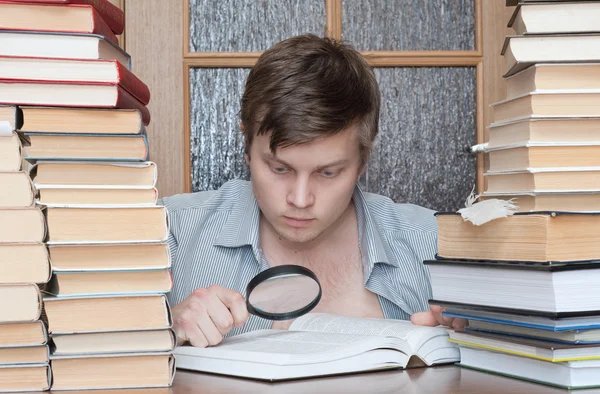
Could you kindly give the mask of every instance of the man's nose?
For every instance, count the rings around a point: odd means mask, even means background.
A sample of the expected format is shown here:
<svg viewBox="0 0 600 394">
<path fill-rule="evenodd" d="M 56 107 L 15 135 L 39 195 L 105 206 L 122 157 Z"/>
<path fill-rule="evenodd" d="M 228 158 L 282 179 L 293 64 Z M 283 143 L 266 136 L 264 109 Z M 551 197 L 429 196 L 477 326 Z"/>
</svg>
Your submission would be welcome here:
<svg viewBox="0 0 600 394">
<path fill-rule="evenodd" d="M 297 176 L 292 185 L 288 194 L 287 198 L 287 202 L 297 208 L 302 209 L 312 206 L 314 203 L 314 194 L 313 194 L 310 182 L 310 176 Z"/>
</svg>

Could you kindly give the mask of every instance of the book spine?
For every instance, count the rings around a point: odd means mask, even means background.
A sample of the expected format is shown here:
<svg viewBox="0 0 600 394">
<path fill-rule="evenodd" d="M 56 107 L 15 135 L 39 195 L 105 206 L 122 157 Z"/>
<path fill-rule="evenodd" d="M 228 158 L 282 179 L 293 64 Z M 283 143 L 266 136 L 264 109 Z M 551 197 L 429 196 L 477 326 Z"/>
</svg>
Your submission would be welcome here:
<svg viewBox="0 0 600 394">
<path fill-rule="evenodd" d="M 142 104 L 147 105 L 150 100 L 150 91 L 147 85 L 142 81 L 133 73 L 125 67 L 115 60 L 114 63 L 115 67 L 116 65 L 119 84 L 132 95 L 138 99 Z"/>
<path fill-rule="evenodd" d="M 135 109 L 139 111 L 142 117 L 142 121 L 144 125 L 148 125 L 150 121 L 150 113 L 147 107 L 138 100 L 119 85 L 118 90 L 118 96 L 117 101 L 115 104 L 115 108 L 131 109 Z"/>
<path fill-rule="evenodd" d="M 125 22 L 124 12 L 118 7 L 114 5 L 108 0 L 71 0 L 72 3 L 82 3 L 91 5 L 95 8 L 115 34 L 122 34 L 124 30 L 124 26 Z"/>
<path fill-rule="evenodd" d="M 95 10 L 94 8 L 90 6 L 92 18 L 92 33 L 100 35 L 104 37 L 109 41 L 115 44 L 115 45 L 119 45 L 118 39 L 111 29 L 101 17 Z"/>
</svg>

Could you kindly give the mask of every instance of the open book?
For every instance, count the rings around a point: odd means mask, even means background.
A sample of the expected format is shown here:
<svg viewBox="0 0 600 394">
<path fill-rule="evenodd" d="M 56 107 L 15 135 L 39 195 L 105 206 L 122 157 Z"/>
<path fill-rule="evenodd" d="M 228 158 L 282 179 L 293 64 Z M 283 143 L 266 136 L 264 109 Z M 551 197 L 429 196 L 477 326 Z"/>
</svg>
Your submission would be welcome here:
<svg viewBox="0 0 600 394">
<path fill-rule="evenodd" d="M 416 326 L 407 321 L 344 317 L 335 315 L 312 313 L 297 319 L 288 330 L 259 330 L 228 338 L 216 347 L 202 348 L 183 346 L 175 349 L 176 363 L 178 368 L 271 381 L 351 373 L 384 369 L 403 368 L 455 362 L 459 360 L 459 349 L 449 342 L 445 328 Z"/>
</svg>

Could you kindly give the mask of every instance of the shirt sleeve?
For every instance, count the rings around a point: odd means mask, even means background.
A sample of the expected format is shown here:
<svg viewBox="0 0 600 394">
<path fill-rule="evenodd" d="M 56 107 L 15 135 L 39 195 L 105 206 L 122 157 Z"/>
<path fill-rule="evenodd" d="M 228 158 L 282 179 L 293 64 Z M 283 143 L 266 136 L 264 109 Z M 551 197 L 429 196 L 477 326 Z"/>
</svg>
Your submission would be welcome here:
<svg viewBox="0 0 600 394">
<path fill-rule="evenodd" d="M 175 260 L 175 258 L 178 247 L 178 243 L 173 231 L 174 229 L 173 223 L 174 222 L 170 221 L 169 229 L 169 233 L 167 241 L 169 248 L 170 255 L 172 264 Z M 157 201 L 157 205 L 165 206 L 167 210 L 167 217 L 169 217 L 168 212 L 169 214 L 169 209 L 167 205 L 165 205 L 165 200 L 166 199 L 162 198 Z"/>
</svg>

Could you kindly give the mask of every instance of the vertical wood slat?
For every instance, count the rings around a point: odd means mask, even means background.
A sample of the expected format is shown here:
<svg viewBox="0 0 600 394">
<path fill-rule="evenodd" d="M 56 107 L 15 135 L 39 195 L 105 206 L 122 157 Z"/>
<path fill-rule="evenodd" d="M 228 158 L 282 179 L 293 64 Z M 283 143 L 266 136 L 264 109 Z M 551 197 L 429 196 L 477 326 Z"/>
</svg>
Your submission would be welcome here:
<svg viewBox="0 0 600 394">
<path fill-rule="evenodd" d="M 484 72 L 484 64 L 482 60 L 476 67 L 476 143 L 478 144 L 484 142 L 486 129 L 484 113 L 484 104 L 485 98 L 483 78 Z M 485 189 L 484 180 L 484 154 L 477 154 L 476 169 L 477 172 L 476 177 L 476 188 L 477 194 L 481 194 Z"/>
<path fill-rule="evenodd" d="M 483 85 L 483 101 L 481 104 L 483 115 L 482 133 L 481 138 L 478 142 L 482 143 L 488 141 L 488 133 L 487 126 L 491 123 L 492 115 L 492 111 L 490 105 L 505 98 L 506 94 L 506 88 L 505 83 L 502 77 L 503 73 L 503 63 L 501 54 L 501 49 L 506 35 L 510 34 L 510 29 L 505 26 L 512 9 L 504 6 L 504 1 L 485 1 L 482 11 L 483 39 L 482 45 L 483 51 L 482 63 L 483 61 L 481 80 L 486 82 Z M 486 160 L 485 155 L 480 155 L 480 159 L 478 163 L 478 177 L 481 181 L 479 188 L 479 192 L 485 191 L 485 178 L 483 174 L 487 169 L 488 165 Z"/>
<path fill-rule="evenodd" d="M 182 47 L 183 51 L 183 60 L 190 55 L 189 47 L 190 39 L 190 19 L 189 6 L 190 8 L 189 0 L 184 0 L 183 9 L 183 20 L 182 27 L 183 31 L 182 35 L 183 39 Z M 186 120 L 189 122 L 189 119 Z"/>
<path fill-rule="evenodd" d="M 483 14 L 484 10 L 483 9 L 482 0 L 474 0 L 475 2 L 475 51 L 480 55 L 478 56 L 483 56 L 483 44 L 484 40 L 483 31 Z"/>
<path fill-rule="evenodd" d="M 192 184 L 191 177 L 192 179 L 191 156 L 191 115 L 190 82 L 190 64 L 188 60 L 184 60 L 183 65 L 183 85 L 184 119 L 184 150 L 183 154 L 184 182 L 184 191 L 188 193 L 192 192 Z"/>
<path fill-rule="evenodd" d="M 126 42 L 127 52 L 132 56 L 133 72 L 147 84 L 151 92 L 151 99 L 148 107 L 152 117 L 151 122 L 146 131 L 149 139 L 150 159 L 158 164 L 158 178 L 157 187 L 160 197 L 184 192 L 184 172 L 183 153 L 185 145 L 183 133 L 184 125 L 190 121 L 184 118 L 183 85 L 184 80 L 181 74 L 182 35 L 181 24 L 183 9 L 182 0 L 127 0 L 126 25 Z"/>
<path fill-rule="evenodd" d="M 326 6 L 326 29 L 325 36 L 332 38 L 339 40 L 342 38 L 342 0 L 325 0 Z"/>
</svg>

